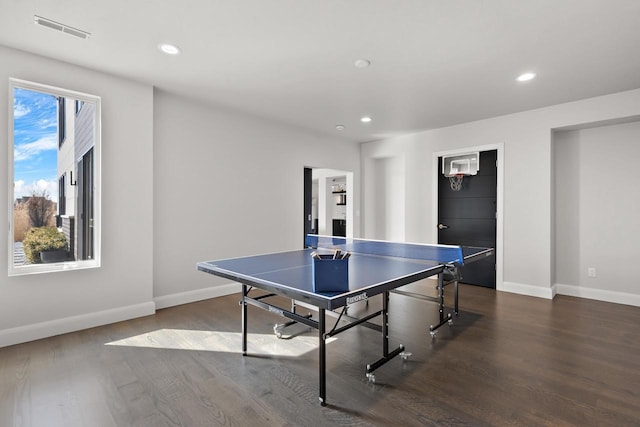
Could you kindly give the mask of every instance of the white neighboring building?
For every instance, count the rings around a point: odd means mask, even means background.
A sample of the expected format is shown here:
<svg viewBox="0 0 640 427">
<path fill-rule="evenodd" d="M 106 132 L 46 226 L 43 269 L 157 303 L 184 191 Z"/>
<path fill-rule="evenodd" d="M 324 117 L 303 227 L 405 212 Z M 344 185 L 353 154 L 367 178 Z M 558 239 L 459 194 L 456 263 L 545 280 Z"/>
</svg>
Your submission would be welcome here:
<svg viewBox="0 0 640 427">
<path fill-rule="evenodd" d="M 57 226 L 62 229 L 69 243 L 70 255 L 76 260 L 93 259 L 93 190 L 93 158 L 95 105 L 90 102 L 85 102 L 66 97 L 58 97 L 58 156 L 57 160 L 58 180 L 58 207 Z"/>
</svg>

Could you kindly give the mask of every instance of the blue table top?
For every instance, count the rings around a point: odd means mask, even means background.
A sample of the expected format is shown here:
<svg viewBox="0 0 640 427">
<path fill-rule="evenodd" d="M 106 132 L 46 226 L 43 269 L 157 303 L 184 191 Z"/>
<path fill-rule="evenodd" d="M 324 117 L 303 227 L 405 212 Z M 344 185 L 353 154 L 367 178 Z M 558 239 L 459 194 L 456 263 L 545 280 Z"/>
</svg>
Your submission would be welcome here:
<svg viewBox="0 0 640 427">
<path fill-rule="evenodd" d="M 301 250 L 203 262 L 196 264 L 199 270 L 305 302 L 321 308 L 332 309 L 340 307 L 356 299 L 363 299 L 437 274 L 443 271 L 449 261 L 419 259 L 373 254 L 352 253 L 349 259 L 348 276 L 348 291 L 334 292 L 314 292 L 313 261 L 310 253 L 316 250 L 311 248 Z M 464 258 L 468 259 L 485 254 L 489 255 L 493 253 L 493 249 L 479 248 L 464 248 Z M 452 263 L 462 263 L 455 259 Z M 462 254 L 462 249 L 458 247 L 458 251 Z M 321 249 L 317 249 L 321 253 L 326 253 Z"/>
</svg>

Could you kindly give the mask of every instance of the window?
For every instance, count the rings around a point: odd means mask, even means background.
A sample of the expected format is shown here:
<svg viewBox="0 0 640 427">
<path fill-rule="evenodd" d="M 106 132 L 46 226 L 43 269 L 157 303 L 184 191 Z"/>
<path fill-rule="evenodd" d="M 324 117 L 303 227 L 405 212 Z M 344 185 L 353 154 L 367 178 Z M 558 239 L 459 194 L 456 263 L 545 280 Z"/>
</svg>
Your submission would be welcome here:
<svg viewBox="0 0 640 427">
<path fill-rule="evenodd" d="M 9 194 L 10 202 L 9 275 L 40 273 L 83 268 L 100 267 L 100 97 L 10 78 L 9 163 Z"/>
</svg>

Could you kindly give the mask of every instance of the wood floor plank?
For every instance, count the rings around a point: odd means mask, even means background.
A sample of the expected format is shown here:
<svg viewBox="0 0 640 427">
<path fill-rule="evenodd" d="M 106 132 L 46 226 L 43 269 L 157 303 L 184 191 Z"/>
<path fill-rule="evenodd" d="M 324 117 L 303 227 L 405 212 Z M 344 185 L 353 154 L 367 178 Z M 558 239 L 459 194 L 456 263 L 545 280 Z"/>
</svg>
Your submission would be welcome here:
<svg viewBox="0 0 640 427">
<path fill-rule="evenodd" d="M 327 407 L 318 405 L 317 333 L 299 325 L 286 332 L 282 340 L 273 337 L 273 325 L 283 319 L 254 307 L 249 307 L 249 356 L 240 354 L 240 312 L 236 295 L 160 310 L 155 315 L 0 349 L 0 426 L 305 426 L 383 426 L 387 425 L 428 426 L 563 426 L 640 425 L 640 312 L 640 308 L 562 296 L 547 300 L 462 285 L 459 315 L 451 327 L 443 326 L 433 340 L 427 330 L 438 319 L 434 303 L 392 294 L 390 301 L 390 345 L 404 344 L 413 354 L 408 361 L 394 360 L 376 371 L 376 383 L 369 383 L 364 375 L 365 365 L 381 356 L 381 334 L 367 328 L 352 328 L 327 343 Z M 358 315 L 379 309 L 380 303 L 373 297 L 368 304 L 359 303 L 349 308 L 349 314 Z M 424 281 L 407 287 L 411 290 L 436 294 L 432 281 Z M 450 302 L 452 289 L 447 288 L 446 296 Z"/>
</svg>

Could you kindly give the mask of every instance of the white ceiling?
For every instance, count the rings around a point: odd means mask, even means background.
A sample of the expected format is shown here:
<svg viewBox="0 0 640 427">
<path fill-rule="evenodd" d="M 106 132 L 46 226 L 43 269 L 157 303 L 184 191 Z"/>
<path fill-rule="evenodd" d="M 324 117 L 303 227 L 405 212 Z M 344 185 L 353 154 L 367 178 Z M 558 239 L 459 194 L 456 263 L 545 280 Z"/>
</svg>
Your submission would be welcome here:
<svg viewBox="0 0 640 427">
<path fill-rule="evenodd" d="M 0 44 L 145 82 L 162 89 L 235 110 L 357 142 L 367 141 L 486 118 L 640 87 L 640 0 L 390 0 L 0 0 Z M 92 33 L 87 41 L 33 24 L 33 15 L 39 15 Z M 157 48 L 159 42 L 170 42 L 180 46 L 182 53 L 174 58 L 161 53 Z M 535 71 L 539 77 L 528 83 L 516 83 L 514 77 L 525 71 Z M 371 67 L 358 69 L 353 63 L 362 57 L 371 61 Z M 363 126 L 358 118 L 369 114 L 374 122 Z M 342 123 L 346 129 L 338 132 L 334 127 Z"/>
</svg>

